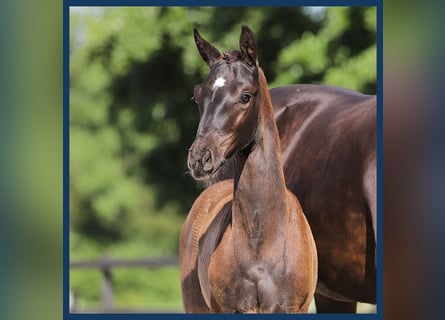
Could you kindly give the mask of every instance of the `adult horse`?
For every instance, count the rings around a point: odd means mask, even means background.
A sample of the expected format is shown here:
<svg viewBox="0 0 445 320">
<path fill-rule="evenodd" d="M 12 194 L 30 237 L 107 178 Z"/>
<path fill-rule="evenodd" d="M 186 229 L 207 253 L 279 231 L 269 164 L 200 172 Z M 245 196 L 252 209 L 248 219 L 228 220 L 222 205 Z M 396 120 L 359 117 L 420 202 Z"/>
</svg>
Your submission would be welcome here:
<svg viewBox="0 0 445 320">
<path fill-rule="evenodd" d="M 315 297 L 317 312 L 344 313 L 356 313 L 356 301 L 376 304 L 376 262 L 375 258 L 376 230 L 376 101 L 375 96 L 369 96 L 339 88 L 314 85 L 295 85 L 271 90 L 283 151 L 284 171 L 288 186 L 300 200 L 316 241 L 319 265 L 319 278 Z"/>
<path fill-rule="evenodd" d="M 318 282 L 315 297 L 317 312 L 341 313 L 356 313 L 356 301 L 376 304 L 376 270 L 375 255 L 376 233 L 376 101 L 375 97 L 336 87 L 317 85 L 293 85 L 269 90 L 280 136 L 285 178 L 288 188 L 298 197 L 311 227 L 317 247 L 318 257 Z M 207 179 L 208 184 L 232 177 L 232 159 L 228 159 L 220 169 Z M 223 56 L 216 51 L 214 55 L 223 60 Z M 206 59 L 206 55 L 200 50 L 201 55 Z"/>
<path fill-rule="evenodd" d="M 203 40 L 195 28 L 195 37 L 199 50 L 212 70 L 205 82 L 195 88 L 195 97 L 200 109 L 201 117 L 196 138 L 189 150 L 188 161 L 189 170 L 195 179 L 202 179 L 216 173 L 227 158 L 233 157 L 234 178 L 217 183 L 202 192 L 193 205 L 183 226 L 180 238 L 180 265 L 184 307 L 189 312 L 260 313 L 292 313 L 307 312 L 315 290 L 317 274 L 317 258 L 315 244 L 310 228 L 297 199 L 286 187 L 282 165 L 279 138 L 265 76 L 258 64 L 255 39 L 252 31 L 243 25 L 240 40 L 240 50 L 227 53 L 221 58 L 214 46 Z"/>
</svg>

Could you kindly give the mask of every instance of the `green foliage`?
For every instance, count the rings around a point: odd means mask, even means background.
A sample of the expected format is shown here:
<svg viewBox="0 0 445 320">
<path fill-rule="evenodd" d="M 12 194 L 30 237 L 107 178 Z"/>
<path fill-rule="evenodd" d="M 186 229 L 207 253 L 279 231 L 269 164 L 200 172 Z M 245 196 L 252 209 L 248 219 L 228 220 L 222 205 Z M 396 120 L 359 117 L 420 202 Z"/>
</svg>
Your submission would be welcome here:
<svg viewBox="0 0 445 320">
<path fill-rule="evenodd" d="M 101 274 L 100 270 L 75 270 L 70 272 L 70 289 L 72 293 L 76 298 L 76 307 L 80 309 L 91 309 L 100 307 Z"/>
<path fill-rule="evenodd" d="M 115 269 L 112 274 L 112 281 L 114 290 L 114 308 L 127 309 L 130 307 L 135 310 L 148 311 L 146 310 L 167 311 L 180 311 L 184 308 L 182 306 L 179 270 L 179 267 L 167 267 L 165 268 L 152 270 L 143 268 L 129 269 Z M 100 299 L 100 290 L 102 282 L 102 276 L 98 270 L 76 270 L 71 272 L 70 277 L 71 284 L 70 289 L 76 297 L 76 307 L 82 310 L 100 310 L 101 306 Z"/>
<path fill-rule="evenodd" d="M 139 269 L 129 270 L 119 270 L 114 273 L 114 282 L 119 285 L 120 290 L 115 298 L 117 302 L 116 306 L 122 308 L 128 307 L 130 305 L 137 309 L 138 308 L 143 309 L 148 307 L 155 310 L 172 310 L 182 311 L 182 307 L 179 268 L 170 267 L 154 270 Z"/>
<path fill-rule="evenodd" d="M 184 218 L 201 188 L 186 173 L 187 149 L 193 140 L 198 121 L 198 110 L 190 98 L 193 94 L 193 86 L 202 81 L 209 71 L 197 52 L 192 35 L 193 26 L 199 26 L 202 34 L 222 51 L 236 49 L 242 24 L 249 25 L 257 37 L 260 63 L 268 78 L 271 87 L 295 83 L 323 83 L 342 86 L 368 93 L 375 93 L 376 79 L 376 9 L 371 7 L 294 8 L 252 7 L 145 7 L 105 8 L 90 7 L 82 9 L 72 9 L 70 17 L 70 196 L 70 254 L 72 260 L 99 258 L 105 255 L 122 258 L 138 258 L 146 256 L 161 256 L 177 254 L 179 231 Z M 159 308 L 180 306 L 178 269 L 136 272 L 131 270 L 116 270 L 115 279 L 116 305 L 123 307 Z M 71 272 L 70 287 L 81 296 L 85 306 L 97 306 L 101 281 L 97 272 L 85 270 L 76 270 Z"/>
<path fill-rule="evenodd" d="M 376 27 L 376 9 L 372 7 L 363 8 L 359 7 L 331 7 L 326 9 L 325 16 L 321 23 L 321 27 L 317 32 L 305 31 L 300 39 L 295 39 L 290 45 L 282 49 L 278 57 L 279 76 L 273 81 L 272 86 L 276 86 L 299 82 L 320 83 L 340 86 L 368 93 L 375 93 L 376 79 L 376 49 L 375 45 Z"/>
</svg>

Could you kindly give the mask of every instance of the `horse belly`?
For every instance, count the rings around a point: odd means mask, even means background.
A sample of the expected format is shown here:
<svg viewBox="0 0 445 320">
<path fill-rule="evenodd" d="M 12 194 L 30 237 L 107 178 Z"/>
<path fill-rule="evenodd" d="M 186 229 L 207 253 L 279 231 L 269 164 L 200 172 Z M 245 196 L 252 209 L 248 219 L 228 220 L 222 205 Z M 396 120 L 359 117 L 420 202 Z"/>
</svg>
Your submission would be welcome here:
<svg viewBox="0 0 445 320">
<path fill-rule="evenodd" d="M 349 235 L 346 233 L 340 240 L 339 237 L 318 234 L 317 242 L 319 257 L 319 266 L 317 292 L 318 293 L 330 298 L 342 301 L 358 301 L 370 303 L 375 303 L 376 294 L 375 279 L 376 274 L 373 255 L 369 249 L 369 245 L 365 239 L 356 235 Z"/>
<path fill-rule="evenodd" d="M 332 190 L 323 190 L 321 186 L 302 185 L 311 190 L 311 196 L 303 192 L 295 191 L 302 203 L 316 243 L 318 255 L 318 279 L 317 292 L 333 299 L 349 301 L 359 301 L 371 303 L 375 302 L 376 283 L 375 254 L 375 243 L 371 218 L 361 197 L 357 196 L 358 200 L 338 194 Z"/>
</svg>

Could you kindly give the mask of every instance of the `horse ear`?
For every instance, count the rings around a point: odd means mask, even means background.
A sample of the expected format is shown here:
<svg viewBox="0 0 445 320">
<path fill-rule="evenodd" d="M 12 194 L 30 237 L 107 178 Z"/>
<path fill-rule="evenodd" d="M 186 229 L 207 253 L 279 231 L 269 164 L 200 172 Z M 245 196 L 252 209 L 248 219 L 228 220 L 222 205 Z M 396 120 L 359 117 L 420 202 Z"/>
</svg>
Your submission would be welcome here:
<svg viewBox="0 0 445 320">
<path fill-rule="evenodd" d="M 245 25 L 244 26 L 243 24 L 241 33 L 239 43 L 240 41 L 240 47 L 241 55 L 244 61 L 248 63 L 249 65 L 258 67 L 258 64 L 257 49 L 255 37 L 252 31 Z"/>
<path fill-rule="evenodd" d="M 204 39 L 201 36 L 198 31 L 196 27 L 194 29 L 194 37 L 197 48 L 201 56 L 210 68 L 214 65 L 214 63 L 221 59 L 222 57 L 221 53 L 214 46 Z"/>
</svg>

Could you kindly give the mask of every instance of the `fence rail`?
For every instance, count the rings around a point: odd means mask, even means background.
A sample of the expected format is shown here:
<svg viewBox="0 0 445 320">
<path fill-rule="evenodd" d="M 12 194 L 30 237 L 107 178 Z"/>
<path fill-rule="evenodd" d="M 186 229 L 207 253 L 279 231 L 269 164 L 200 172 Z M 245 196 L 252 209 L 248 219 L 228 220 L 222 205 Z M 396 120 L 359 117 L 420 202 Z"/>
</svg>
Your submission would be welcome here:
<svg viewBox="0 0 445 320">
<path fill-rule="evenodd" d="M 144 268 L 153 269 L 170 266 L 178 266 L 179 262 L 179 258 L 177 256 L 158 258 L 128 259 L 114 259 L 106 256 L 98 260 L 76 261 L 70 262 L 70 269 L 100 269 L 102 274 L 101 297 L 101 310 L 78 310 L 75 305 L 71 308 L 71 312 L 105 313 L 132 313 L 134 312 L 139 313 L 156 312 L 154 311 L 132 310 L 120 310 L 114 309 L 113 304 L 114 296 L 112 282 L 112 269 L 117 268 Z M 165 310 L 164 312 L 179 312 L 177 311 Z"/>
</svg>

